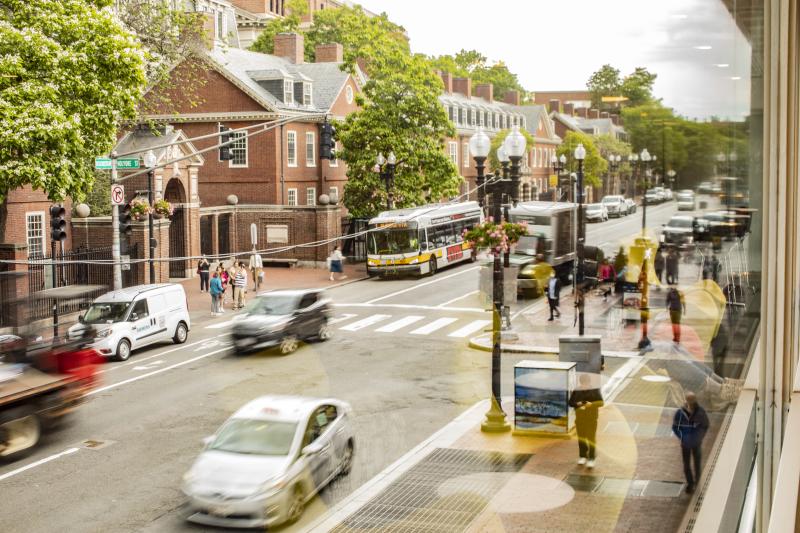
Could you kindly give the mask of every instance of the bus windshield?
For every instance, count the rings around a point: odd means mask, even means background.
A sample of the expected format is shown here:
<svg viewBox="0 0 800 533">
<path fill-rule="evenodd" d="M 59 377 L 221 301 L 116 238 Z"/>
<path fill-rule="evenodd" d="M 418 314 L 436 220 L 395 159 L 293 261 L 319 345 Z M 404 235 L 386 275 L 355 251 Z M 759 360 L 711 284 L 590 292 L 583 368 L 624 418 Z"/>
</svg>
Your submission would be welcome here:
<svg viewBox="0 0 800 533">
<path fill-rule="evenodd" d="M 368 253 L 373 255 L 411 253 L 419 251 L 419 242 L 416 230 L 400 229 L 390 229 L 388 230 L 376 230 L 369 233 L 368 238 Z"/>
</svg>

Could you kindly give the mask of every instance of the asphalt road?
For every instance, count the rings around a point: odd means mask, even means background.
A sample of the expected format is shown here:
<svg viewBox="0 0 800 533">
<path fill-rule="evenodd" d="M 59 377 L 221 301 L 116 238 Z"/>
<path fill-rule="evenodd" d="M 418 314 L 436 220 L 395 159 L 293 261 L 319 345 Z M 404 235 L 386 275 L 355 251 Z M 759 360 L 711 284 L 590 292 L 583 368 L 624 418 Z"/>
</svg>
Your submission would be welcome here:
<svg viewBox="0 0 800 533">
<path fill-rule="evenodd" d="M 290 357 L 266 353 L 243 357 L 232 356 L 227 335 L 229 317 L 195 316 L 188 343 L 182 346 L 162 345 L 136 352 L 127 363 L 113 362 L 103 366 L 102 384 L 65 427 L 46 435 L 42 443 L 28 458 L 0 466 L 0 532 L 51 532 L 208 531 L 185 522 L 184 499 L 180 491 L 181 478 L 201 449 L 201 438 L 211 434 L 238 407 L 261 394 L 294 394 L 337 397 L 353 404 L 357 451 L 352 474 L 337 481 L 310 505 L 300 522 L 284 531 L 300 531 L 315 518 L 473 404 L 489 395 L 489 355 L 467 348 L 467 339 L 489 326 L 490 317 L 478 297 L 478 265 L 465 263 L 424 279 L 366 280 L 331 289 L 330 295 L 335 303 L 334 336 L 329 342 L 306 345 Z M 617 241 L 635 234 L 641 223 L 641 207 L 636 215 L 588 226 L 587 243 L 603 243 L 615 250 Z M 674 203 L 648 208 L 648 225 L 660 225 L 674 213 Z M 512 365 L 518 358 L 504 356 L 504 365 Z M 511 374 L 507 373 L 504 386 L 509 390 Z"/>
</svg>

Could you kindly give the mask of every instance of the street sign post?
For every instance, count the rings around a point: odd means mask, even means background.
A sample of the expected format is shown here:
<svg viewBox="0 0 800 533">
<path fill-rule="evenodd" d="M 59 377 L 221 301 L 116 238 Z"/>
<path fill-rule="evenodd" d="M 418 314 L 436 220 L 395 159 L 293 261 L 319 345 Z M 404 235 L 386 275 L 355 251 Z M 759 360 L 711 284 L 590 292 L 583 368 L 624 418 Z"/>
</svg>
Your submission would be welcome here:
<svg viewBox="0 0 800 533">
<path fill-rule="evenodd" d="M 128 158 L 126 159 L 122 158 L 116 160 L 116 170 L 132 169 L 136 169 L 140 168 L 140 160 L 137 158 Z M 112 169 L 111 158 L 96 157 L 95 160 L 95 168 L 99 170 L 108 170 Z"/>
<path fill-rule="evenodd" d="M 111 204 L 119 206 L 125 204 L 125 198 L 124 185 L 118 184 L 111 184 Z"/>
</svg>

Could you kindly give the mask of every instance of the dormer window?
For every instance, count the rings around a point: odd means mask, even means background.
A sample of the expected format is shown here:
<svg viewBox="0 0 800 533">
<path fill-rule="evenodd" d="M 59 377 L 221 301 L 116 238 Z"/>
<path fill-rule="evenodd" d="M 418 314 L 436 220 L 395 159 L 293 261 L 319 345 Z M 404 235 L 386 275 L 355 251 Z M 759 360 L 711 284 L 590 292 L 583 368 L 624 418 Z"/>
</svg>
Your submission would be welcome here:
<svg viewBox="0 0 800 533">
<path fill-rule="evenodd" d="M 312 106 L 312 84 L 309 82 L 303 82 L 303 106 Z"/>
<path fill-rule="evenodd" d="M 284 80 L 284 104 L 294 104 L 293 84 L 292 80 Z"/>
</svg>

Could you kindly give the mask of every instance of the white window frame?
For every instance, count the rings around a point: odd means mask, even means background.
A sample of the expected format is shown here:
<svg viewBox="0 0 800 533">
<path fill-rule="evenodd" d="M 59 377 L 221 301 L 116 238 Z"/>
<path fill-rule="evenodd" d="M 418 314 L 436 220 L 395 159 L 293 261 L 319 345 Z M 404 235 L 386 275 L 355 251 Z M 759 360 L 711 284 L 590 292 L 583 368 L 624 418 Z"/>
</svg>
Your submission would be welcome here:
<svg viewBox="0 0 800 533">
<path fill-rule="evenodd" d="M 455 141 L 448 141 L 448 150 L 449 156 L 451 160 L 455 165 L 458 169 L 459 162 L 458 155 L 458 143 Z"/>
<path fill-rule="evenodd" d="M 339 190 L 338 186 L 330 186 L 329 189 L 329 196 L 332 200 L 335 192 L 335 196 L 337 200 L 337 202 L 342 199 L 339 196 Z"/>
<path fill-rule="evenodd" d="M 316 167 L 316 151 L 315 140 L 316 138 L 314 132 L 305 132 L 305 159 L 306 167 Z M 311 156 L 309 159 L 309 155 Z"/>
<path fill-rule="evenodd" d="M 337 159 L 333 159 L 329 160 L 329 167 L 335 168 L 338 167 L 338 157 L 337 155 Z M 339 142 L 335 140 L 334 145 L 334 149 L 338 155 L 339 151 Z"/>
<path fill-rule="evenodd" d="M 479 110 L 478 113 L 478 125 L 482 127 L 484 126 L 484 112 L 481 110 Z"/>
<path fill-rule="evenodd" d="M 313 99 L 312 84 L 309 82 L 303 82 L 303 105 L 309 107 L 313 105 Z"/>
<path fill-rule="evenodd" d="M 229 168 L 248 168 L 248 143 L 247 132 L 241 131 L 243 132 L 234 132 L 230 133 L 231 137 L 234 141 L 229 144 L 228 147 L 233 159 L 229 160 Z M 237 155 L 243 153 L 244 163 L 235 163 Z"/>
<path fill-rule="evenodd" d="M 297 192 L 297 188 L 287 188 L 287 195 L 286 202 L 287 200 L 287 205 L 292 206 L 297 206 L 298 204 Z"/>
<path fill-rule="evenodd" d="M 476 126 L 477 120 L 477 110 L 471 109 L 469 114 L 470 116 L 470 126 Z"/>
<path fill-rule="evenodd" d="M 294 83 L 290 80 L 283 80 L 284 90 L 284 104 L 294 104 Z"/>
<path fill-rule="evenodd" d="M 306 187 L 306 206 L 316 206 L 316 187 Z"/>
<path fill-rule="evenodd" d="M 28 257 L 32 257 L 31 246 L 31 241 L 41 240 L 41 252 L 39 255 L 44 255 L 46 251 L 46 243 L 45 226 L 46 220 L 44 211 L 33 211 L 25 213 L 25 222 L 26 242 L 28 249 Z M 40 235 L 31 235 L 31 218 L 36 217 L 41 221 Z"/>
<path fill-rule="evenodd" d="M 297 132 L 293 130 L 288 130 L 286 139 L 287 147 L 286 158 L 287 156 L 287 167 L 297 167 Z"/>
<path fill-rule="evenodd" d="M 217 40 L 224 40 L 225 36 L 225 26 L 226 24 L 224 12 L 223 10 L 215 11 L 215 34 Z"/>
<path fill-rule="evenodd" d="M 462 150 L 463 168 L 469 168 L 470 164 L 470 157 L 469 142 L 462 142 Z"/>
</svg>

